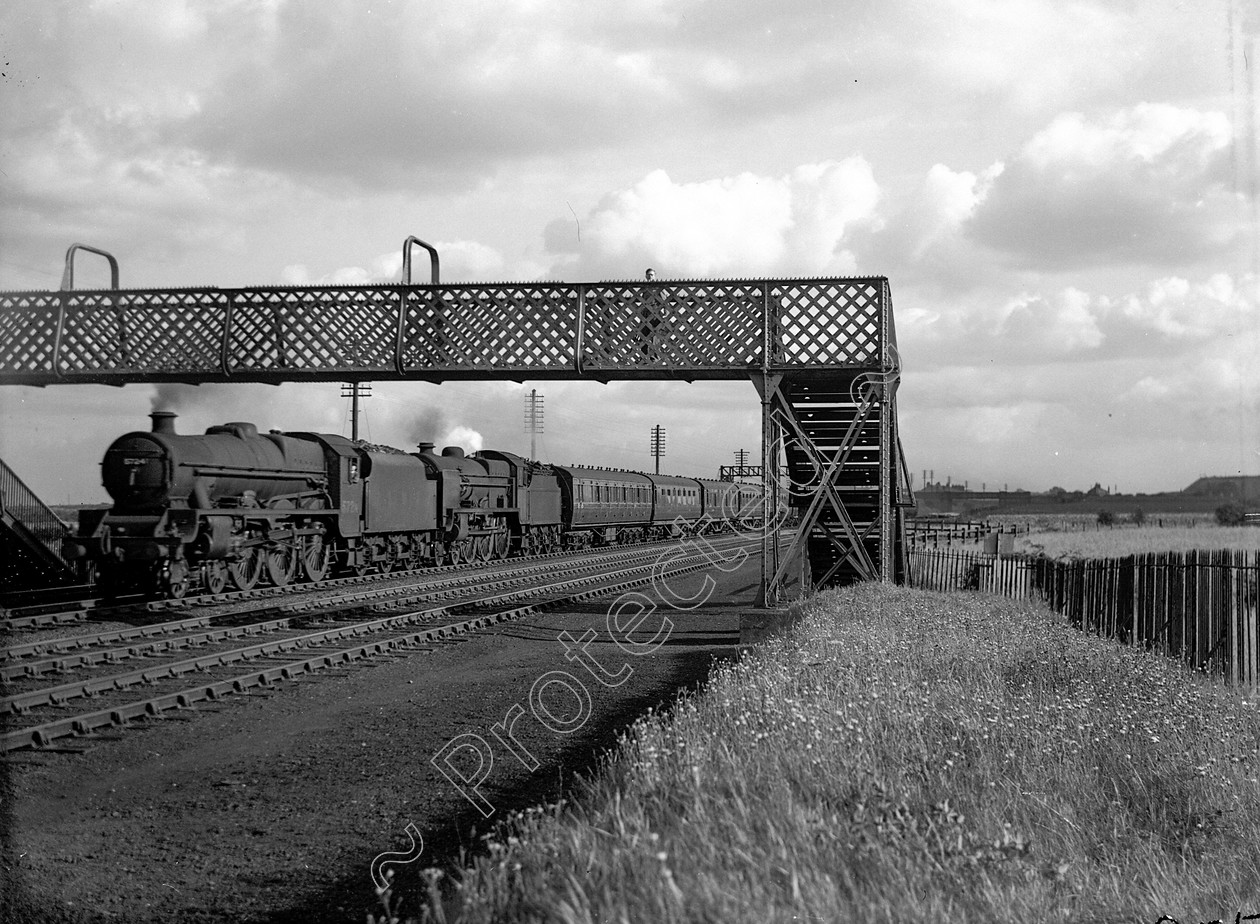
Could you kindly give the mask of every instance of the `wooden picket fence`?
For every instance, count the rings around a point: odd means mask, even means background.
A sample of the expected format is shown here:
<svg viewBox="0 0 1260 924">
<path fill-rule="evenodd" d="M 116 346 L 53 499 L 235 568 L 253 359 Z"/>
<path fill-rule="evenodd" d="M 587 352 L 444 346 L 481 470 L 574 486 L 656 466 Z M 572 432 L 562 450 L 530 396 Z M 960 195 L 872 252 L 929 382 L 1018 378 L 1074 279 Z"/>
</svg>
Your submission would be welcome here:
<svg viewBox="0 0 1260 924">
<path fill-rule="evenodd" d="M 1260 552 L 1216 551 L 1141 554 L 1118 558 L 1060 561 L 1040 557 L 993 555 L 944 549 L 914 549 L 909 552 L 911 586 L 940 591 L 974 590 L 1043 601 L 1081 630 L 1162 651 L 1200 669 L 1215 672 L 1235 683 L 1260 687 Z"/>
</svg>

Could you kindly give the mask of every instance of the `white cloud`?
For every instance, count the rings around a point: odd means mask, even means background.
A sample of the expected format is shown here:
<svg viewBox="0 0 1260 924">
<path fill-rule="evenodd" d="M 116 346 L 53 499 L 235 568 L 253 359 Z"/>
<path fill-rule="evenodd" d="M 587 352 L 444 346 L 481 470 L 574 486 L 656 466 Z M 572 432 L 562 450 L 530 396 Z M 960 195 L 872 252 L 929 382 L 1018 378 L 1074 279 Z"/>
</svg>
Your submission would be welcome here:
<svg viewBox="0 0 1260 924">
<path fill-rule="evenodd" d="M 1153 377 L 1160 382 L 1202 355 L 1229 355 L 1245 366 L 1249 350 L 1260 355 L 1260 286 L 1252 275 L 1237 279 L 1222 272 L 1201 278 L 1157 277 L 1135 290 L 1116 294 L 1093 292 L 1073 286 L 1027 290 L 1006 296 L 1000 287 L 926 299 L 919 290 L 893 290 L 899 305 L 896 316 L 901 349 L 909 366 L 952 367 L 985 361 L 1009 368 L 1059 357 L 1142 360 L 1160 372 Z M 1260 381 L 1249 386 L 1260 392 Z"/>
<path fill-rule="evenodd" d="M 854 258 L 843 245 L 854 226 L 875 221 L 880 192 L 869 164 L 858 155 L 841 160 L 799 166 L 785 177 L 773 178 L 746 173 L 732 177 L 676 184 L 664 171 L 654 171 L 630 188 L 609 195 L 582 224 L 582 248 L 575 271 L 598 266 L 604 273 L 619 267 L 621 276 L 637 275 L 648 264 L 667 276 L 747 276 L 773 273 L 822 275 L 854 272 Z"/>
<path fill-rule="evenodd" d="M 1099 347 L 1105 340 L 1096 315 L 1096 308 L 1088 294 L 1073 288 L 1068 288 L 1051 297 L 1023 294 L 1007 303 L 1002 310 L 1006 316 L 998 335 L 1004 343 L 1011 337 L 1016 348 L 1031 348 L 1047 354 L 1073 353 Z"/>
<path fill-rule="evenodd" d="M 911 20 L 918 28 L 912 28 L 909 52 L 936 81 L 950 85 L 960 93 L 980 94 L 989 97 L 1009 94 L 1020 108 L 1031 108 L 1062 97 L 1066 91 L 1094 81 L 1112 80 L 1121 65 L 1112 52 L 1115 43 L 1127 33 L 1134 11 L 1103 4 L 1041 0 L 1005 0 L 1001 3 L 976 3 L 971 0 L 945 0 L 928 7 L 908 7 L 920 13 Z"/>
<path fill-rule="evenodd" d="M 534 280 L 546 276 L 549 269 L 547 264 L 525 258 L 509 262 L 497 249 L 476 241 L 431 241 L 438 254 L 439 281 L 443 283 L 482 282 L 493 280 Z M 294 264 L 283 267 L 280 276 L 282 284 L 297 285 L 362 285 L 401 282 L 403 258 L 400 250 L 377 255 L 365 266 L 350 266 L 340 267 L 315 277 L 305 264 Z M 417 284 L 429 283 L 431 279 L 430 253 L 418 245 L 412 245 L 411 282 Z"/>
<path fill-rule="evenodd" d="M 1227 117 L 1219 112 L 1198 112 L 1164 104 L 1144 103 L 1116 113 L 1105 124 L 1091 124 L 1080 112 L 1063 113 L 1028 142 L 1021 153 L 1021 159 L 1038 170 L 1066 175 L 1076 171 L 1081 173 L 1112 170 L 1134 162 L 1156 166 L 1176 179 L 1188 175 L 1197 176 L 1210 167 L 1212 159 L 1230 143 L 1232 135 Z"/>
<path fill-rule="evenodd" d="M 976 208 L 987 194 L 993 180 L 1001 171 L 1002 165 L 997 163 L 983 179 L 970 172 L 956 172 L 939 162 L 931 168 L 925 178 L 921 203 L 923 207 L 921 211 L 924 216 L 924 239 L 919 243 L 920 248 L 946 230 L 955 229 L 973 214 Z"/>
<path fill-rule="evenodd" d="M 677 185 L 662 171 L 654 171 L 633 187 L 609 196 L 586 222 L 591 246 L 607 258 L 629 260 L 635 268 L 645 260 L 659 264 L 668 275 L 711 275 L 736 266 L 762 268 L 781 255 L 783 231 L 791 221 L 791 204 L 784 185 L 748 174 L 725 179 Z"/>
<path fill-rule="evenodd" d="M 1122 316 L 1139 327 L 1155 331 L 1169 338 L 1186 338 L 1201 340 L 1209 337 L 1260 330 L 1260 286 L 1254 276 L 1237 285 L 1228 273 L 1216 273 L 1199 284 L 1180 277 L 1167 277 L 1152 281 L 1143 293 L 1130 295 L 1122 300 Z"/>
<path fill-rule="evenodd" d="M 1210 255 L 1230 252 L 1242 232 L 1236 198 L 1230 187 L 1230 126 L 1223 113 L 1141 103 L 1104 121 L 1091 121 L 1078 113 L 1064 113 L 1030 139 L 994 181 L 991 192 L 970 223 L 970 232 L 980 241 L 1032 268 L 1086 267 L 1110 261 L 1183 265 Z"/>
<path fill-rule="evenodd" d="M 987 197 L 995 179 L 1002 173 L 1003 164 L 998 162 L 980 173 L 954 170 L 942 163 L 933 164 L 918 186 L 899 198 L 892 216 L 873 229 L 870 240 L 858 245 L 867 265 L 901 282 L 957 286 L 975 286 L 979 276 L 975 249 L 964 237 L 965 226 Z"/>
</svg>

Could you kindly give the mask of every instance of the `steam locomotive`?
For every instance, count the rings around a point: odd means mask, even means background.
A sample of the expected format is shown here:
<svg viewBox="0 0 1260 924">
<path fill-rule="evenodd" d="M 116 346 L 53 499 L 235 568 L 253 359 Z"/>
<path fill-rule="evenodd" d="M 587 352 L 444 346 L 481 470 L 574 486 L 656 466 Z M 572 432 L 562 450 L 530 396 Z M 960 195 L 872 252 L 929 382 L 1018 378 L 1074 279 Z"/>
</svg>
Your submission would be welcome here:
<svg viewBox="0 0 1260 924">
<path fill-rule="evenodd" d="M 150 432 L 131 432 L 113 441 L 102 462 L 102 481 L 114 504 L 109 510 L 81 510 L 78 534 L 65 551 L 90 569 L 107 598 L 132 593 L 178 598 L 194 590 L 209 592 L 319 580 L 331 574 L 381 572 L 650 539 L 757 524 L 761 515 L 762 486 L 609 469 L 541 464 L 507 452 L 487 449 L 468 456 L 461 448 L 422 443 L 414 454 L 328 434 L 272 431 L 261 435 L 253 423 L 235 422 L 210 427 L 203 435 L 178 435 L 173 412 L 156 411 Z"/>
</svg>

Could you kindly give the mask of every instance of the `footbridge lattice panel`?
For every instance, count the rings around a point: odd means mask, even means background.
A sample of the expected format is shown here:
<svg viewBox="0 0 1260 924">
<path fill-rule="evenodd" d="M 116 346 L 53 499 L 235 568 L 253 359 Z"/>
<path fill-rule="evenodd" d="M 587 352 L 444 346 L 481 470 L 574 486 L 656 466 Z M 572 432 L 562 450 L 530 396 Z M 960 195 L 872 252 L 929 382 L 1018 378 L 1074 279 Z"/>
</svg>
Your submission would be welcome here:
<svg viewBox="0 0 1260 924">
<path fill-rule="evenodd" d="M 887 280 L 876 278 L 837 279 L 501 284 L 491 285 L 395 285 L 160 289 L 119 289 L 0 293 L 0 384 L 254 381 L 477 378 L 522 373 L 532 378 L 739 378 L 758 368 L 809 369 L 868 367 L 881 364 Z"/>
</svg>

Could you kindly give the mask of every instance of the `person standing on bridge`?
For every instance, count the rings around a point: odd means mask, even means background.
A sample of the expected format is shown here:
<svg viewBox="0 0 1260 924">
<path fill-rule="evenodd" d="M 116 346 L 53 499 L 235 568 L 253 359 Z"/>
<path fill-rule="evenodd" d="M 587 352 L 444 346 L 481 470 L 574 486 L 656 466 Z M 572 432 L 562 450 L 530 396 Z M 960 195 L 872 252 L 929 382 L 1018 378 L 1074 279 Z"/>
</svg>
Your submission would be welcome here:
<svg viewBox="0 0 1260 924">
<path fill-rule="evenodd" d="M 665 306 L 659 287 L 654 285 L 643 289 L 639 302 L 639 320 L 638 333 L 641 338 L 640 348 L 643 363 L 650 363 L 659 359 L 660 347 L 660 329 L 665 326 Z M 650 267 L 644 273 L 647 283 L 654 283 L 656 275 L 654 269 Z"/>
</svg>

